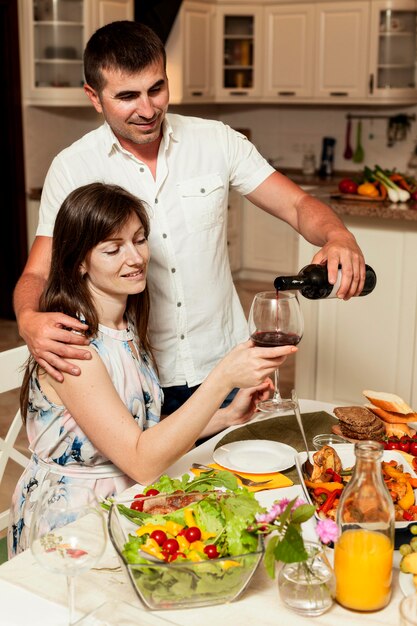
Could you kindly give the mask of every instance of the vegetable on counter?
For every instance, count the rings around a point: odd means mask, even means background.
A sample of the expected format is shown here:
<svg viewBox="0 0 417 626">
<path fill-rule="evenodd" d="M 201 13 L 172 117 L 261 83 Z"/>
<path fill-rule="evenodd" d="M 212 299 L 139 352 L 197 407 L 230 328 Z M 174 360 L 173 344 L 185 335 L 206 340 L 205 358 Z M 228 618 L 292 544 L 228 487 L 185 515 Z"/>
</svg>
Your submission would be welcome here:
<svg viewBox="0 0 417 626">
<path fill-rule="evenodd" d="M 398 172 L 394 169 L 390 170 L 385 170 L 378 165 L 374 165 L 374 170 L 367 166 L 360 172 L 351 178 L 345 178 L 340 181 L 338 185 L 339 191 L 344 194 L 354 195 L 358 195 L 379 200 L 385 200 L 395 203 L 401 203 L 410 201 L 417 202 L 417 180 L 410 176 Z"/>
</svg>

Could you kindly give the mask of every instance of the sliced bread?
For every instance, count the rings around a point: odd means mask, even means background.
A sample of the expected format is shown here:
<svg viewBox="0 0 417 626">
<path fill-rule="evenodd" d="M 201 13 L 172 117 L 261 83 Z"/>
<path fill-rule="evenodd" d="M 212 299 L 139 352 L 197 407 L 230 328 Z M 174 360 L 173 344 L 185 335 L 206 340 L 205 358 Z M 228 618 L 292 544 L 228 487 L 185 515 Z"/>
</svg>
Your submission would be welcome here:
<svg viewBox="0 0 417 626">
<path fill-rule="evenodd" d="M 399 413 L 390 412 L 383 409 L 377 406 L 370 404 L 366 403 L 364 406 L 371 411 L 386 423 L 395 424 L 400 423 L 417 422 L 417 413 L 410 413 L 406 415 Z"/>
<path fill-rule="evenodd" d="M 362 393 L 372 404 L 386 411 L 391 412 L 398 413 L 405 415 L 413 413 L 413 410 L 402 398 L 395 394 L 370 390 L 364 390 Z"/>
</svg>

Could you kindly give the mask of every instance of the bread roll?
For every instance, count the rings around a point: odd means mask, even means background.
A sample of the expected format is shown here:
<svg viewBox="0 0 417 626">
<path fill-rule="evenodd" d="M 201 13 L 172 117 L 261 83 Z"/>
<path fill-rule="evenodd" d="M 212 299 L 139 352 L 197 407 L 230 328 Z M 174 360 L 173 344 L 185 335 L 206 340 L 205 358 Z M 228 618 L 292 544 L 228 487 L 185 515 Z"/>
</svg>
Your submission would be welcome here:
<svg viewBox="0 0 417 626">
<path fill-rule="evenodd" d="M 413 413 L 413 409 L 399 396 L 391 393 L 381 392 L 370 390 L 364 390 L 362 393 L 372 404 L 386 411 L 391 412 L 398 413 L 405 415 Z"/>
<path fill-rule="evenodd" d="M 397 423 L 399 424 L 386 424 L 386 437 L 396 437 L 400 438 L 405 435 L 412 437 L 416 436 L 416 431 L 408 426 L 407 424 Z"/>
<path fill-rule="evenodd" d="M 390 412 L 378 407 L 371 404 L 365 404 L 364 406 L 371 411 L 386 423 L 395 424 L 401 423 L 405 424 L 409 422 L 417 422 L 417 413 L 410 413 L 406 415 L 399 413 Z"/>
</svg>

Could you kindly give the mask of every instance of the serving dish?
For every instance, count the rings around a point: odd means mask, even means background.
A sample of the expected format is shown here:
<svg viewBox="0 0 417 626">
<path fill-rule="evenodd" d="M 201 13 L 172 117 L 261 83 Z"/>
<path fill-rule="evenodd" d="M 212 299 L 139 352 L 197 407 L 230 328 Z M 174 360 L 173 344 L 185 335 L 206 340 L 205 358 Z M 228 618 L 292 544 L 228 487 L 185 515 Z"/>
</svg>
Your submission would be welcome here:
<svg viewBox="0 0 417 626">
<path fill-rule="evenodd" d="M 129 534 L 136 535 L 138 525 L 125 517 L 121 512 L 119 505 L 129 507 L 133 499 L 116 501 L 110 507 L 108 519 L 109 536 L 135 592 L 143 604 L 151 610 L 164 610 L 192 608 L 214 605 L 234 601 L 245 591 L 264 554 L 264 543 L 260 536 L 256 550 L 242 554 L 193 562 L 188 560 L 178 559 L 172 562 L 161 561 L 142 553 L 147 558 L 138 563 L 128 562 L 124 548 L 129 539 Z M 157 504 L 175 499 L 177 504 L 190 507 L 190 496 L 197 495 L 199 500 L 209 497 L 213 492 L 195 494 L 162 494 L 145 498 L 144 511 L 149 510 L 153 503 Z M 226 493 L 216 492 L 216 498 L 229 497 Z M 180 499 L 184 498 L 184 505 Z"/>
<path fill-rule="evenodd" d="M 344 469 L 354 466 L 355 462 L 354 444 L 341 444 L 332 446 L 339 456 Z M 386 462 L 393 460 L 404 466 L 404 472 L 409 472 L 412 477 L 416 477 L 416 473 L 400 452 L 395 450 L 384 450 L 382 460 Z M 303 477 L 302 465 L 306 458 L 306 452 L 301 452 L 296 454 L 295 463 L 301 486 L 305 497 L 308 502 L 312 504 L 311 498 Z M 395 528 L 399 530 L 407 528 L 410 524 L 410 521 L 395 521 Z M 417 502 L 417 489 L 413 491 Z M 310 459 L 315 452 L 312 451 L 310 454 Z M 316 512 L 316 518 L 319 519 Z"/>
</svg>

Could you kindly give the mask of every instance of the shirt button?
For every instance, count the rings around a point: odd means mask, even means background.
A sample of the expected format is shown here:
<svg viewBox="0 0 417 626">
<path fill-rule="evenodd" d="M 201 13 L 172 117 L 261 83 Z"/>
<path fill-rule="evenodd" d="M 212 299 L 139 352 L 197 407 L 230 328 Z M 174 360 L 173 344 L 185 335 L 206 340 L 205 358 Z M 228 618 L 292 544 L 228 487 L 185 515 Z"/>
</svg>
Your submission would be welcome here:
<svg viewBox="0 0 417 626">
<path fill-rule="evenodd" d="M 158 204 L 158 198 L 155 198 L 155 202 L 154 200 L 155 204 Z"/>
<path fill-rule="evenodd" d="M 205 193 L 205 188 L 201 188 L 200 191 L 201 193 Z"/>
<path fill-rule="evenodd" d="M 182 303 L 181 302 L 177 302 L 177 307 L 181 307 Z"/>
<path fill-rule="evenodd" d="M 167 238 L 167 234 L 165 233 L 163 233 L 162 236 L 165 240 Z"/>
<path fill-rule="evenodd" d="M 142 167 L 140 167 L 139 171 L 142 173 L 146 170 Z"/>
<path fill-rule="evenodd" d="M 185 336 L 182 334 L 180 337 L 181 340 L 185 339 Z"/>
<path fill-rule="evenodd" d="M 174 273 L 176 272 L 176 268 L 171 268 L 171 272 Z"/>
</svg>

